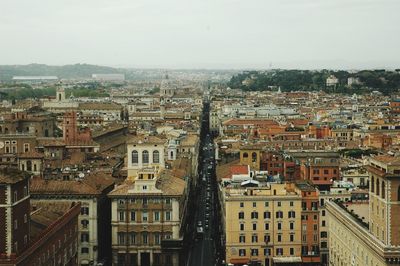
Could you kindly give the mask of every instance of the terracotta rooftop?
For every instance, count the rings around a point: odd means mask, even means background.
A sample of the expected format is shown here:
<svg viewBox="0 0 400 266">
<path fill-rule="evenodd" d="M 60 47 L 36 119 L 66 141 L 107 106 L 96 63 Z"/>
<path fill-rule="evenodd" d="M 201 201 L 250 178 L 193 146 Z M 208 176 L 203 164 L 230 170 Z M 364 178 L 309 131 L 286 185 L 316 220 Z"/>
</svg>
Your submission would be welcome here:
<svg viewBox="0 0 400 266">
<path fill-rule="evenodd" d="M 139 135 L 131 137 L 128 141 L 127 139 L 127 144 L 141 144 L 145 143 L 158 144 L 164 144 L 168 141 L 167 140 L 158 136 Z"/>
<path fill-rule="evenodd" d="M 278 125 L 278 123 L 276 121 L 268 119 L 230 119 L 222 123 L 225 125 L 258 125 L 262 126 L 271 125 Z"/>
<path fill-rule="evenodd" d="M 156 188 L 162 191 L 164 196 L 179 196 L 183 195 L 185 188 L 187 182 L 182 179 L 174 176 L 171 170 L 165 169 L 160 174 L 156 182 Z M 132 189 L 134 182 L 129 181 L 125 181 L 124 183 L 118 186 L 112 191 L 107 195 L 112 196 L 122 196 L 129 195 L 128 190 Z"/>
<path fill-rule="evenodd" d="M 248 166 L 246 165 L 234 165 L 230 167 L 230 171 L 231 175 L 241 175 L 248 174 L 249 172 Z"/>
<path fill-rule="evenodd" d="M 5 167 L 0 167 L 0 184 L 13 184 L 23 180 L 29 177 L 29 175 L 27 172 L 23 172 L 15 168 Z"/>
<path fill-rule="evenodd" d="M 45 180 L 41 178 L 33 178 L 31 181 L 31 185 L 30 189 L 32 194 L 70 195 L 97 195 L 101 194 L 104 189 L 113 185 L 116 181 L 108 174 L 99 172 L 97 173 L 93 173 L 85 178 L 81 181 L 71 180 Z"/>
<path fill-rule="evenodd" d="M 82 109 L 93 110 L 117 110 L 122 109 L 122 106 L 118 104 L 112 103 L 80 103 L 79 105 L 79 109 L 82 110 Z"/>
<path fill-rule="evenodd" d="M 39 236 L 42 231 L 57 220 L 67 212 L 71 207 L 71 202 L 50 201 L 46 200 L 45 201 L 37 200 L 31 200 L 31 220 L 30 227 L 31 239 L 34 239 Z"/>
<path fill-rule="evenodd" d="M 394 156 L 386 155 L 377 155 L 379 156 L 375 156 L 371 159 L 384 163 L 389 164 L 400 164 L 400 158 Z"/>
</svg>

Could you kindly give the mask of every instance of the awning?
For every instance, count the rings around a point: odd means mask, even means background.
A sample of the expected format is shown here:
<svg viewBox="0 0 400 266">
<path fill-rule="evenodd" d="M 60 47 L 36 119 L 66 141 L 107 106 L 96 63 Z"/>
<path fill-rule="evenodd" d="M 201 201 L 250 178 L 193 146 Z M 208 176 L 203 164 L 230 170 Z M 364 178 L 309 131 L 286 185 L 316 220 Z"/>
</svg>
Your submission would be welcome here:
<svg viewBox="0 0 400 266">
<path fill-rule="evenodd" d="M 234 258 L 230 260 L 230 263 L 235 264 L 246 264 L 250 261 L 249 260 L 248 258 Z"/>
<path fill-rule="evenodd" d="M 301 257 L 273 257 L 274 264 L 275 263 L 301 263 L 302 261 Z"/>
</svg>

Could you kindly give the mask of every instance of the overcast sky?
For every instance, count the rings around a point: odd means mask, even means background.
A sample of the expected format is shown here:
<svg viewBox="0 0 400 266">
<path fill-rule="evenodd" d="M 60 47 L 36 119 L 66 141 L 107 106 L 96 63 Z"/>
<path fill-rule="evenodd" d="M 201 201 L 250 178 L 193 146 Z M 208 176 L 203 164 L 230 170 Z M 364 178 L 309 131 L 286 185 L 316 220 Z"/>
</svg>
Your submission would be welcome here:
<svg viewBox="0 0 400 266">
<path fill-rule="evenodd" d="M 267 68 L 271 67 L 294 68 L 345 68 L 400 67 L 400 0 L 195 0 L 12 0 L 0 0 L 0 64 L 19 64 L 40 63 L 56 65 L 80 63 L 87 63 L 114 66 L 176 68 Z"/>
</svg>

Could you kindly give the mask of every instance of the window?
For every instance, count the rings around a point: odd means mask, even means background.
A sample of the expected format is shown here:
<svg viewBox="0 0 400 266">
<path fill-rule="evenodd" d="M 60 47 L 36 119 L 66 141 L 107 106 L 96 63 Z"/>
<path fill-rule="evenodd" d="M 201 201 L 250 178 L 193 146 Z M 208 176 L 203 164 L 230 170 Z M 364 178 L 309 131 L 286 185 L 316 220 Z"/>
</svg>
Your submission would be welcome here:
<svg viewBox="0 0 400 266">
<path fill-rule="evenodd" d="M 156 245 L 160 245 L 161 241 L 160 240 L 160 234 L 156 233 L 154 236 L 154 242 Z"/>
<path fill-rule="evenodd" d="M 240 224 L 239 227 L 240 225 L 240 231 L 244 231 L 244 226 L 245 228 L 244 224 Z"/>
<path fill-rule="evenodd" d="M 325 231 L 321 231 L 321 235 L 320 233 L 321 237 L 322 238 L 327 238 L 327 232 Z"/>
<path fill-rule="evenodd" d="M 385 199 L 385 183 L 386 182 L 382 181 L 382 185 L 381 190 L 382 190 L 381 194 L 383 199 Z"/>
<path fill-rule="evenodd" d="M 294 255 L 294 248 L 290 248 L 290 255 Z"/>
<path fill-rule="evenodd" d="M 324 172 L 325 175 L 328 175 L 329 174 L 329 170 L 327 169 L 325 169 Z"/>
<path fill-rule="evenodd" d="M 30 146 L 29 148 L 29 143 L 24 143 L 24 152 L 29 152 Z"/>
<path fill-rule="evenodd" d="M 240 207 L 243 208 L 244 207 L 244 203 L 242 202 L 240 202 Z"/>
<path fill-rule="evenodd" d="M 265 202 L 265 207 L 269 207 L 269 202 Z"/>
<path fill-rule="evenodd" d="M 257 154 L 258 153 L 254 152 L 252 154 L 252 162 L 256 162 L 257 160 Z"/>
<path fill-rule="evenodd" d="M 244 257 L 242 256 L 246 256 L 246 249 L 239 249 L 239 256 Z"/>
<path fill-rule="evenodd" d="M 271 217 L 271 213 L 269 211 L 265 211 L 267 212 L 264 212 L 264 219 L 270 219 Z"/>
<path fill-rule="evenodd" d="M 371 186 L 371 192 L 374 192 L 375 188 L 375 180 L 374 176 L 372 176 L 371 183 L 370 188 Z"/>
<path fill-rule="evenodd" d="M 143 211 L 142 214 L 142 220 L 143 222 L 147 222 L 148 220 L 148 212 L 147 211 Z"/>
<path fill-rule="evenodd" d="M 240 235 L 239 238 L 239 242 L 241 243 L 245 243 L 245 235 Z"/>
<path fill-rule="evenodd" d="M 283 254 L 283 248 L 276 248 L 276 253 L 278 256 L 282 256 Z"/>
<path fill-rule="evenodd" d="M 377 178 L 376 185 L 376 193 L 379 197 L 380 192 L 380 188 L 379 181 Z"/>
<path fill-rule="evenodd" d="M 123 232 L 118 232 L 118 244 L 120 245 L 124 245 L 126 240 L 126 234 Z"/>
<path fill-rule="evenodd" d="M 248 158 L 248 153 L 246 152 L 243 153 L 243 158 Z"/>
<path fill-rule="evenodd" d="M 155 150 L 154 152 L 153 150 L 153 163 L 159 163 L 160 161 L 160 156 L 159 151 Z"/>
<path fill-rule="evenodd" d="M 290 206 L 293 207 L 294 206 L 294 202 L 292 201 L 290 201 Z"/>
<path fill-rule="evenodd" d="M 269 243 L 270 241 L 270 235 L 269 234 L 265 234 L 264 237 L 264 241 L 265 243 Z"/>
<path fill-rule="evenodd" d="M 281 207 L 281 202 L 279 200 L 277 203 L 278 208 L 279 207 Z"/>
<path fill-rule="evenodd" d="M 165 201 L 165 202 L 167 205 L 171 204 L 171 199 L 167 198 Z"/>
<path fill-rule="evenodd" d="M 160 219 L 160 212 L 156 211 L 154 213 L 154 221 L 159 221 Z"/>
<path fill-rule="evenodd" d="M 277 224 L 278 230 L 282 230 L 282 222 L 278 222 Z"/>
<path fill-rule="evenodd" d="M 258 224 L 254 223 L 252 225 L 253 230 L 257 230 L 257 225 Z"/>
<path fill-rule="evenodd" d="M 290 230 L 294 230 L 294 222 L 290 222 L 289 226 L 290 224 Z"/>
<path fill-rule="evenodd" d="M 324 210 L 322 210 L 322 216 L 325 216 L 326 215 L 326 211 Z"/>
<path fill-rule="evenodd" d="M 295 218 L 295 211 L 289 211 L 288 214 L 288 218 Z"/>
<path fill-rule="evenodd" d="M 166 221 L 170 221 L 171 219 L 171 213 L 172 212 L 168 211 L 166 213 Z"/>
<path fill-rule="evenodd" d="M 238 215 L 238 219 L 244 219 L 244 212 L 239 212 Z"/>
<path fill-rule="evenodd" d="M 322 227 L 325 227 L 326 225 L 326 221 L 323 220 L 322 223 Z"/>
<path fill-rule="evenodd" d="M 269 223 L 265 223 L 265 230 L 269 230 Z"/>
<path fill-rule="evenodd" d="M 269 248 L 265 248 L 264 251 L 264 256 L 270 256 L 271 254 L 271 249 Z"/>
<path fill-rule="evenodd" d="M 148 244 L 148 236 L 147 232 L 144 232 L 142 235 L 142 244 Z"/>
<path fill-rule="evenodd" d="M 84 247 L 82 248 L 81 249 L 81 253 L 84 254 L 88 254 L 89 252 L 89 248 Z"/>
<path fill-rule="evenodd" d="M 138 164 L 138 151 L 134 150 L 133 150 L 131 154 L 132 156 L 131 161 L 132 159 L 132 164 Z"/>
<path fill-rule="evenodd" d="M 283 218 L 283 212 L 281 211 L 277 211 L 276 214 L 276 218 Z"/>
<path fill-rule="evenodd" d="M 252 204 L 255 209 L 256 206 L 256 202 L 253 202 Z"/>
<path fill-rule="evenodd" d="M 132 221 L 136 221 L 136 212 L 135 211 L 131 211 L 130 216 L 130 220 Z"/>
<path fill-rule="evenodd" d="M 136 233 L 132 232 L 129 234 L 129 238 L 130 244 L 134 245 L 132 244 L 136 244 Z"/>
<path fill-rule="evenodd" d="M 282 242 L 282 235 L 280 234 L 277 235 L 277 240 L 278 242 Z"/>
<path fill-rule="evenodd" d="M 81 215 L 89 215 L 89 207 L 81 207 Z"/>
<path fill-rule="evenodd" d="M 118 217 L 119 217 L 119 221 L 124 221 L 125 219 L 125 213 L 122 211 L 120 211 Z"/>
<path fill-rule="evenodd" d="M 252 212 L 251 215 L 251 219 L 258 219 L 258 212 Z"/>
<path fill-rule="evenodd" d="M 294 242 L 294 234 L 290 234 L 290 242 Z"/>
<path fill-rule="evenodd" d="M 251 249 L 251 256 L 258 256 L 258 249 Z"/>
<path fill-rule="evenodd" d="M 87 233 L 81 233 L 81 242 L 89 242 L 89 234 Z"/>
<path fill-rule="evenodd" d="M 314 231 L 317 231 L 318 229 L 318 228 L 317 224 L 314 224 L 313 227 Z"/>
<path fill-rule="evenodd" d="M 144 164 L 148 164 L 149 162 L 149 152 L 146 150 L 145 149 L 142 153 L 142 163 Z"/>
<path fill-rule="evenodd" d="M 81 220 L 81 224 L 83 228 L 87 228 L 89 223 L 89 221 L 85 219 L 83 220 Z"/>
</svg>

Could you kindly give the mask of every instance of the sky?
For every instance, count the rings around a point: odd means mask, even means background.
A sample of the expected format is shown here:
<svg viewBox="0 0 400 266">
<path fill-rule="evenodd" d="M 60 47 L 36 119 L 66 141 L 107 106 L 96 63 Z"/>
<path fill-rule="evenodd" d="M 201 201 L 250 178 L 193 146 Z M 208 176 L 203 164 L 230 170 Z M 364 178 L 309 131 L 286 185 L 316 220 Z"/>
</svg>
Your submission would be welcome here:
<svg viewBox="0 0 400 266">
<path fill-rule="evenodd" d="M 345 69 L 376 68 L 400 68 L 400 0 L 176 0 L 0 0 L 0 65 L 39 63 L 57 65 L 83 63 L 122 67 L 155 68 L 291 68 L 316 69 L 324 68 Z"/>
</svg>

